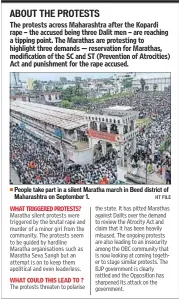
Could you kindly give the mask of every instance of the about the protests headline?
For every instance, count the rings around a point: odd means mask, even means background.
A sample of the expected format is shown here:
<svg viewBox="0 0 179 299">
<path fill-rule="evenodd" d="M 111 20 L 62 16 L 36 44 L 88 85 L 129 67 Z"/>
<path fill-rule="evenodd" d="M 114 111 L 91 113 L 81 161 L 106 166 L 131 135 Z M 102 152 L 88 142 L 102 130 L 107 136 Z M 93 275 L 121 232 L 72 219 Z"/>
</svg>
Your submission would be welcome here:
<svg viewBox="0 0 179 299">
<path fill-rule="evenodd" d="M 55 17 L 96 17 L 100 17 L 100 13 L 99 10 L 92 10 L 94 9 L 87 10 L 79 9 L 69 10 L 65 9 L 61 10 L 61 9 L 56 10 L 48 9 L 41 9 L 37 10 L 37 9 L 27 10 L 23 9 L 24 10 L 11 10 L 10 15 L 10 17 L 27 17 L 31 18 L 32 17 L 36 17 L 39 13 L 40 15 L 40 17 L 50 17 L 48 18 Z"/>
</svg>

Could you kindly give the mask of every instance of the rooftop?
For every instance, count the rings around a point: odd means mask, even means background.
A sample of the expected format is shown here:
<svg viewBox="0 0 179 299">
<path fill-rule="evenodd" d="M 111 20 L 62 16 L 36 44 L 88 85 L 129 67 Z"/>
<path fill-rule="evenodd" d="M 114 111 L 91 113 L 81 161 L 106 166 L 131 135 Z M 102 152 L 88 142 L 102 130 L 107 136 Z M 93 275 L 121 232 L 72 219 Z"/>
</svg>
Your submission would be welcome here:
<svg viewBox="0 0 179 299">
<path fill-rule="evenodd" d="M 130 106 L 121 106 L 117 105 L 115 106 L 111 106 L 105 109 L 105 110 L 109 110 L 120 111 L 118 112 L 122 111 L 120 112 L 132 110 L 134 108 Z"/>
<path fill-rule="evenodd" d="M 16 112 L 22 113 L 24 115 L 28 117 L 31 117 L 38 120 L 55 126 L 63 129 L 72 130 L 76 128 L 78 128 L 86 124 L 84 117 L 85 112 L 83 111 L 74 110 L 62 108 L 35 103 L 18 101 L 13 101 L 15 102 L 11 102 L 10 109 Z"/>
<path fill-rule="evenodd" d="M 103 110 L 102 114 L 114 116 L 119 117 L 121 117 L 133 114 L 135 113 L 134 108 L 135 107 L 127 106 L 121 106 L 115 105 L 117 106 L 111 106 L 103 109 Z"/>
</svg>

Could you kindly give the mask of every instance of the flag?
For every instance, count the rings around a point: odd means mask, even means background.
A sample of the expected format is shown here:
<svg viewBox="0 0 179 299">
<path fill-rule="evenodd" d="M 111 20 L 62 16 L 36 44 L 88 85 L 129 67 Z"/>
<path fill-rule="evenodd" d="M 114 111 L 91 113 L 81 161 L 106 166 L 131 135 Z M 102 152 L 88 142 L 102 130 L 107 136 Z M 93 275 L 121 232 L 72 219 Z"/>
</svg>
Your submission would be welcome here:
<svg viewBox="0 0 179 299">
<path fill-rule="evenodd" d="M 104 184 L 108 184 L 108 180 L 107 177 L 105 177 L 103 178 Z"/>
</svg>

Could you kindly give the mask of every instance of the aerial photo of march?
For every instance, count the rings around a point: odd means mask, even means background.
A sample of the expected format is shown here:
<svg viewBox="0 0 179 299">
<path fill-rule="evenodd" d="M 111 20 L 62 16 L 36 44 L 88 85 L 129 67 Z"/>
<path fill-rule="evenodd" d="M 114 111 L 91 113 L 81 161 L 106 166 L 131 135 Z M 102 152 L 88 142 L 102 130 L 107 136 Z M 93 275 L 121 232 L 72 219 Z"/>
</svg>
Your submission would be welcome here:
<svg viewBox="0 0 179 299">
<path fill-rule="evenodd" d="M 170 73 L 10 73 L 10 170 L 10 184 L 18 185 L 23 184 L 44 185 L 51 184 L 55 185 L 64 184 L 106 185 L 135 184 L 158 185 L 171 184 L 171 80 Z"/>
</svg>

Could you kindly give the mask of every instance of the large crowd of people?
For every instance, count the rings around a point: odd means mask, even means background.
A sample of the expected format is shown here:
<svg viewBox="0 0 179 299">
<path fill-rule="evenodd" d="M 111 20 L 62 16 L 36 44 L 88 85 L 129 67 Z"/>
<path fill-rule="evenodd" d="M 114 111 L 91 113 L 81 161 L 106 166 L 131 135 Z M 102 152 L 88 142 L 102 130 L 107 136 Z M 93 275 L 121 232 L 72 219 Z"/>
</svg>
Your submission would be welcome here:
<svg viewBox="0 0 179 299">
<path fill-rule="evenodd" d="M 82 166 L 77 164 L 72 164 L 64 166 L 61 157 L 60 152 L 52 147 L 47 143 L 23 130 L 17 125 L 11 124 L 10 131 L 10 140 L 11 152 L 10 161 L 12 166 L 18 174 L 19 179 L 22 184 L 89 184 L 108 183 L 112 184 L 116 182 L 117 177 L 116 174 L 117 170 L 114 156 L 107 154 L 106 157 L 101 157 L 95 164 Z"/>
<path fill-rule="evenodd" d="M 112 106 L 120 105 L 121 106 L 132 106 L 137 111 L 139 111 L 139 115 L 141 119 L 147 119 L 149 123 L 145 124 L 145 123 L 139 129 L 139 133 L 136 139 L 136 143 L 137 147 L 136 153 L 133 154 L 131 150 L 131 140 L 126 141 L 124 153 L 125 153 L 125 158 L 130 157 L 134 165 L 139 166 L 134 161 L 140 162 L 141 160 L 146 162 L 150 165 L 149 170 L 152 164 L 153 172 L 159 169 L 163 164 L 168 164 L 166 172 L 171 174 L 170 159 L 170 154 L 167 152 L 170 151 L 171 125 L 171 94 L 169 90 L 164 91 L 144 92 L 133 93 L 131 96 L 124 94 L 121 98 L 111 99 L 103 103 L 96 103 L 91 106 L 85 107 L 92 111 L 96 113 L 103 113 L 103 109 Z M 162 156 L 162 152 L 166 152 L 166 154 Z M 152 155 L 153 149 L 154 146 L 154 155 Z M 166 160 L 170 162 L 167 163 Z"/>
<path fill-rule="evenodd" d="M 80 165 L 72 164 L 68 166 L 62 162 L 61 156 L 59 151 L 55 149 L 47 143 L 25 131 L 15 124 L 11 123 L 10 132 L 10 163 L 18 175 L 19 179 L 22 184 L 100 184 L 107 183 L 112 184 L 116 183 L 117 179 L 116 152 L 107 152 L 106 157 L 101 156 L 92 165 Z M 154 171 L 160 175 L 164 164 L 165 166 L 166 183 L 171 184 L 171 164 L 170 149 L 171 127 L 171 97 L 169 91 L 155 92 L 141 92 L 130 95 L 125 95 L 120 98 L 115 99 L 111 99 L 103 103 L 93 103 L 83 108 L 100 114 L 104 108 L 117 105 L 131 106 L 138 111 L 141 118 L 149 119 L 148 123 L 141 126 L 136 141 L 137 145 L 135 154 L 131 152 L 131 145 L 130 140 L 126 141 L 124 150 L 125 160 L 130 159 L 132 167 L 138 167 L 142 160 L 145 166 L 147 162 L 148 172 Z M 153 146 L 156 148 L 153 153 Z"/>
</svg>

